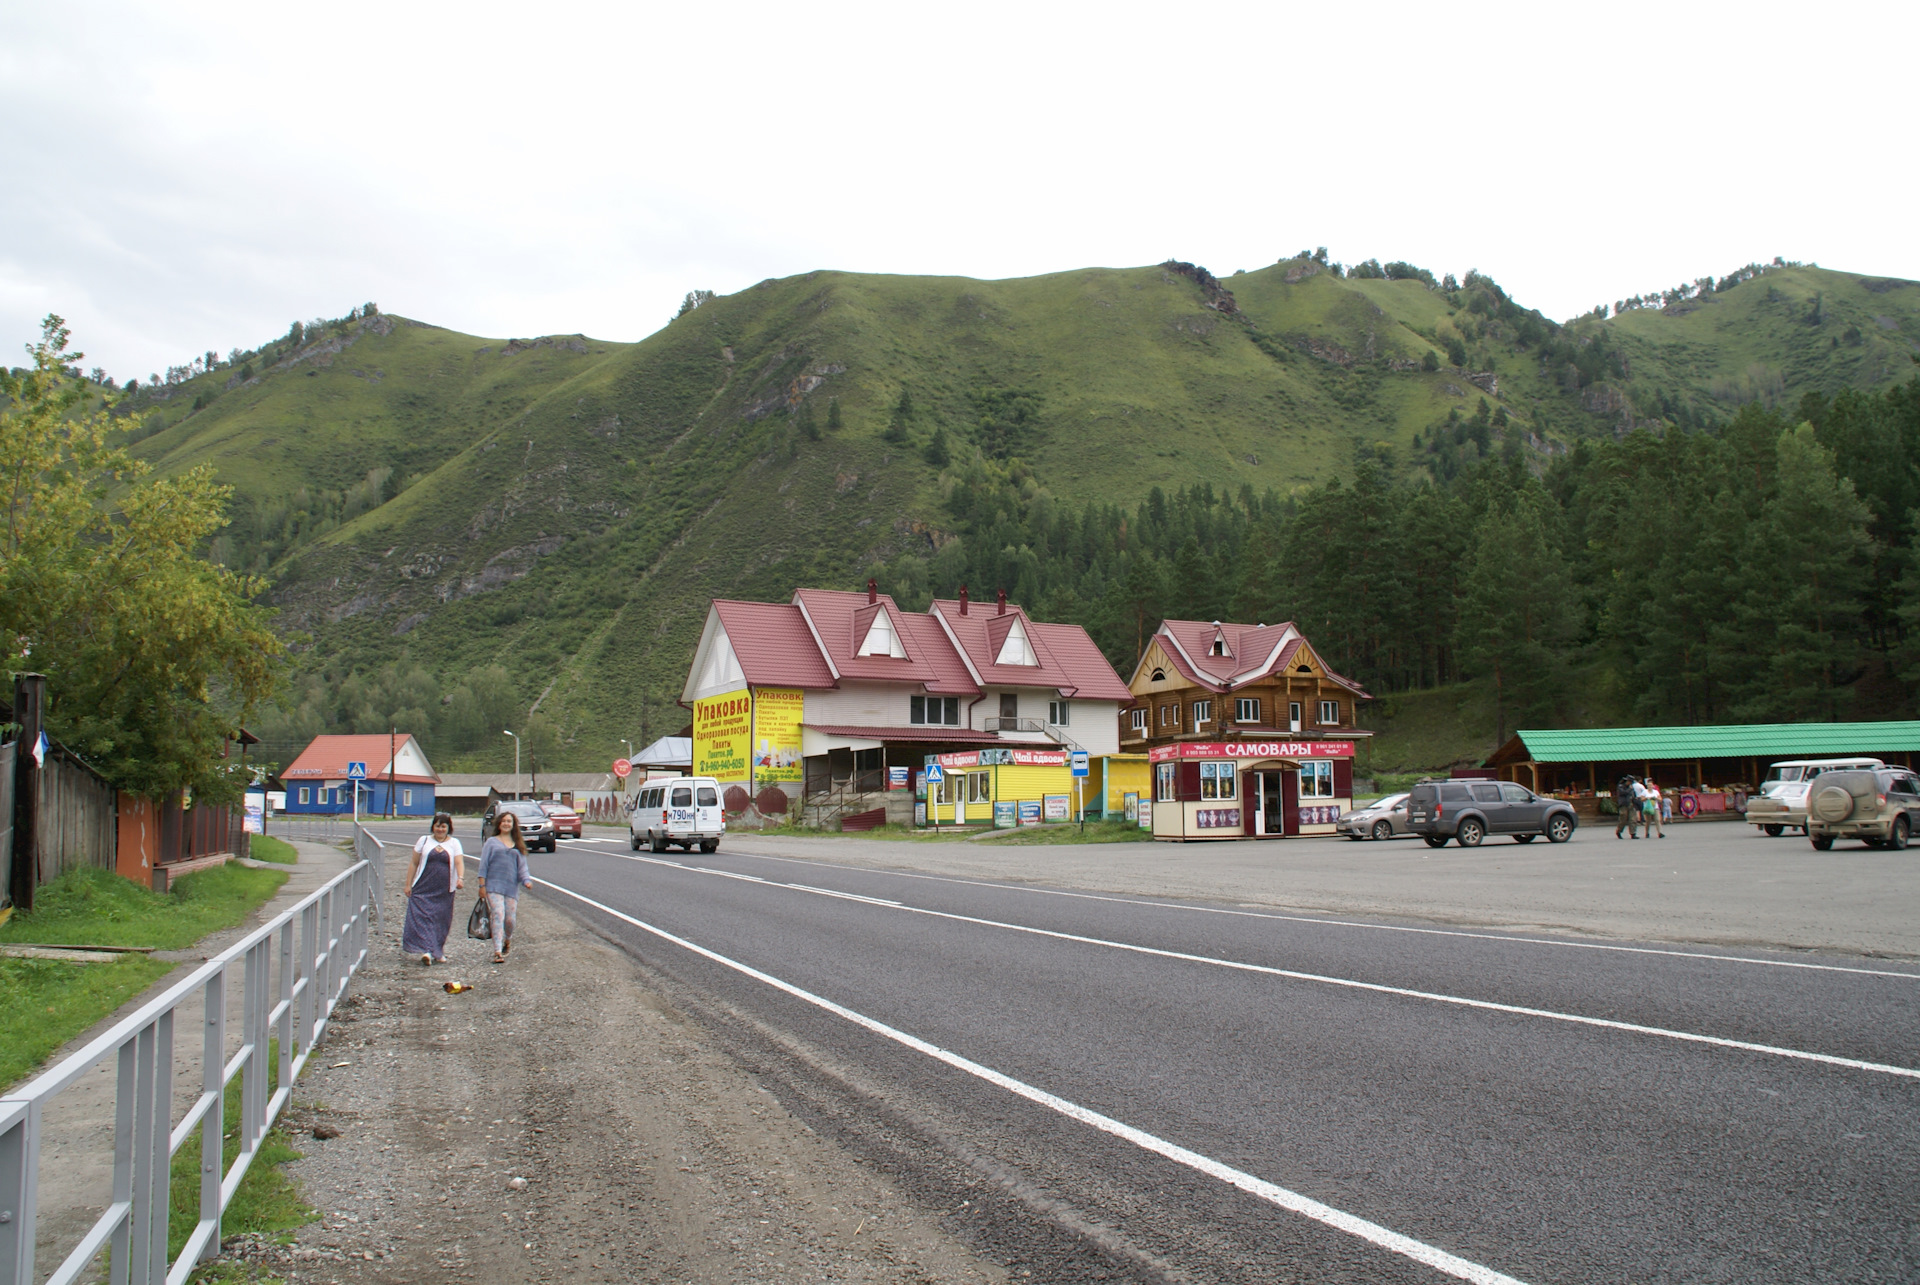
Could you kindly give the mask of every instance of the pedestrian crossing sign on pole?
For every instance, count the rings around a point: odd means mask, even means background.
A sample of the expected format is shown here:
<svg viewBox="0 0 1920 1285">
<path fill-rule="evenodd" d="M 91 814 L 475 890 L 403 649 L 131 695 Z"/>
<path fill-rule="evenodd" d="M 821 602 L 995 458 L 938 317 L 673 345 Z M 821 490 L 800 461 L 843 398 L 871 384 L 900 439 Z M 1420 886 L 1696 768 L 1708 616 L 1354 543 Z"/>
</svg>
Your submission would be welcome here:
<svg viewBox="0 0 1920 1285">
<path fill-rule="evenodd" d="M 346 777 L 350 780 L 358 781 L 367 779 L 367 770 L 365 762 L 356 761 L 347 764 Z"/>
</svg>

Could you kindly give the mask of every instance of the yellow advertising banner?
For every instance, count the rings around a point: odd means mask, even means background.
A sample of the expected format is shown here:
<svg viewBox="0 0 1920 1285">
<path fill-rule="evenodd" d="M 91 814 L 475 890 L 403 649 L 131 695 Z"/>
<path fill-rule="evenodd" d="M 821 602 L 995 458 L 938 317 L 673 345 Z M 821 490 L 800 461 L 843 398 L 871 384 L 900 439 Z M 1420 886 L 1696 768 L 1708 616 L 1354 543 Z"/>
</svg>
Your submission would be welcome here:
<svg viewBox="0 0 1920 1285">
<path fill-rule="evenodd" d="M 802 690 L 762 688 L 754 690 L 753 773 L 756 790 L 768 782 L 799 782 L 802 778 L 802 745 L 801 726 L 804 698 Z"/>
<path fill-rule="evenodd" d="M 714 777 L 723 784 L 748 784 L 748 756 L 751 738 L 750 727 L 752 703 L 750 693 L 744 689 L 694 701 L 693 775 Z"/>
</svg>

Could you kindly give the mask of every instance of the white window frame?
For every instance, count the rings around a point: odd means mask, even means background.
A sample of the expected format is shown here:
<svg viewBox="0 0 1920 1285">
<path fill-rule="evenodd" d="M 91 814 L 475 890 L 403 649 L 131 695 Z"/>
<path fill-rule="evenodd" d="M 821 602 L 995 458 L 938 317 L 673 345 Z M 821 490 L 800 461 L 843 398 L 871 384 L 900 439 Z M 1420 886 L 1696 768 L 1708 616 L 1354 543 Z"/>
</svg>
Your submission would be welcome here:
<svg viewBox="0 0 1920 1285">
<path fill-rule="evenodd" d="M 1160 727 L 1179 727 L 1179 707 L 1178 702 L 1160 705 Z"/>
<path fill-rule="evenodd" d="M 1235 702 L 1235 722 L 1245 724 L 1257 724 L 1260 720 L 1261 700 L 1257 697 L 1238 697 Z"/>
<path fill-rule="evenodd" d="M 1339 725 L 1340 715 L 1339 702 L 1335 700 L 1320 700 L 1318 704 L 1319 708 L 1319 724 L 1323 726 L 1335 726 Z"/>
<path fill-rule="evenodd" d="M 1155 777 L 1155 803 L 1175 801 L 1176 770 L 1177 764 L 1170 762 L 1156 764 Z"/>
<path fill-rule="evenodd" d="M 1131 730 L 1142 732 L 1147 731 L 1147 722 L 1149 711 L 1145 708 L 1137 708 L 1131 711 Z"/>
<path fill-rule="evenodd" d="M 1048 706 L 1048 722 L 1055 726 L 1066 727 L 1071 726 L 1070 719 L 1070 702 L 1064 699 L 1049 701 Z"/>
<path fill-rule="evenodd" d="M 402 796 L 401 804 L 405 807 L 411 807 L 413 803 L 413 792 L 411 788 L 403 788 L 401 792 Z"/>
<path fill-rule="evenodd" d="M 1231 761 L 1205 761 L 1200 764 L 1200 792 L 1202 800 L 1232 800 L 1237 798 L 1237 764 Z"/>
<path fill-rule="evenodd" d="M 1192 702 L 1192 721 L 1196 728 L 1203 723 L 1212 722 L 1211 699 Z"/>
<path fill-rule="evenodd" d="M 983 803 L 992 801 L 991 773 L 985 771 L 967 772 L 968 803 Z"/>
<path fill-rule="evenodd" d="M 1289 702 L 1289 727 L 1296 727 L 1301 724 L 1303 717 L 1303 709 L 1302 702 Z"/>
<path fill-rule="evenodd" d="M 311 796 L 310 798 L 311 787 L 305 786 L 298 787 L 298 803 L 303 806 L 307 806 L 311 804 Z"/>
<path fill-rule="evenodd" d="M 1333 760 L 1302 760 L 1299 778 L 1299 797 L 1303 799 L 1314 798 L 1334 798 Z"/>
</svg>

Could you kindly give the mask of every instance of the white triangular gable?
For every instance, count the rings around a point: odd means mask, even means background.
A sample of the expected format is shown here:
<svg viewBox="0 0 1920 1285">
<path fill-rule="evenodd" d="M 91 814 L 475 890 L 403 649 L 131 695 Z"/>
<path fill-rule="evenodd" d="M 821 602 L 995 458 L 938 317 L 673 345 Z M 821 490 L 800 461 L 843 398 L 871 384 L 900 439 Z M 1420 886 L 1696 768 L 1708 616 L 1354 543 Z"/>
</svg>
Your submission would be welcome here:
<svg viewBox="0 0 1920 1285">
<path fill-rule="evenodd" d="M 1038 662 L 1022 623 L 1016 619 L 1011 626 L 996 658 L 995 664 L 1008 665 L 1038 666 Z"/>
<path fill-rule="evenodd" d="M 393 762 L 392 769 L 396 775 L 432 776 L 436 774 L 414 738 L 408 737 L 401 741 Z"/>
<path fill-rule="evenodd" d="M 744 673 L 717 612 L 712 612 L 707 627 L 696 653 L 695 664 L 691 671 L 693 677 L 683 695 L 683 699 L 691 700 L 722 692 L 737 690 L 747 685 Z"/>
<path fill-rule="evenodd" d="M 886 609 L 883 605 L 875 614 L 871 625 L 856 654 L 860 656 L 885 656 L 905 659 L 907 654 Z"/>
</svg>

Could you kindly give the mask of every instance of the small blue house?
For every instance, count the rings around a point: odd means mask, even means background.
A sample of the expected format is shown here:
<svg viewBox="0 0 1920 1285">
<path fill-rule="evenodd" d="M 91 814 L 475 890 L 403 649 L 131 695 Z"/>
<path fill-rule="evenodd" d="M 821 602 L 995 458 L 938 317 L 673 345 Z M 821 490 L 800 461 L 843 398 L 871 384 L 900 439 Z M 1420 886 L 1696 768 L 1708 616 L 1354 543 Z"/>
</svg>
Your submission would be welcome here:
<svg viewBox="0 0 1920 1285">
<path fill-rule="evenodd" d="M 280 774 L 286 790 L 285 812 L 290 815 L 339 815 L 354 813 L 356 788 L 360 815 L 431 816 L 435 811 L 435 788 L 439 779 L 414 738 L 410 734 L 320 735 Z M 364 763 L 367 778 L 356 783 L 348 779 L 349 764 Z"/>
</svg>

